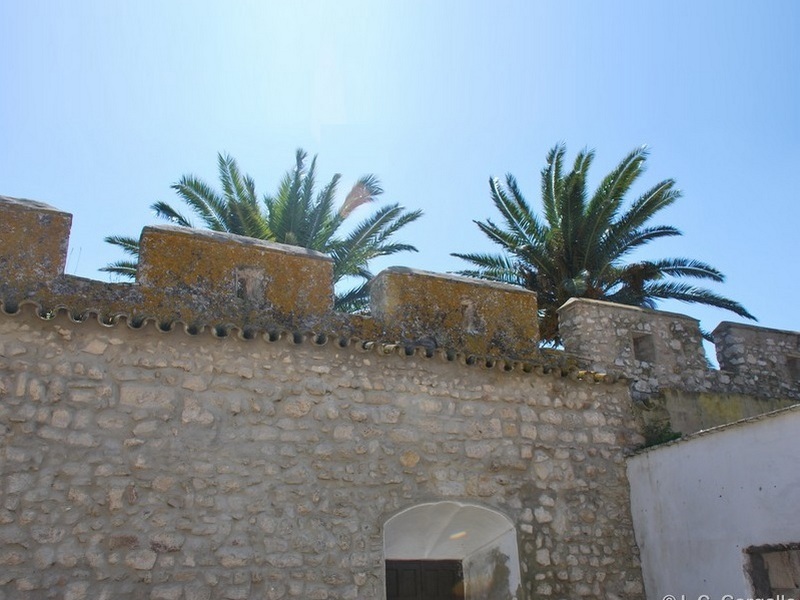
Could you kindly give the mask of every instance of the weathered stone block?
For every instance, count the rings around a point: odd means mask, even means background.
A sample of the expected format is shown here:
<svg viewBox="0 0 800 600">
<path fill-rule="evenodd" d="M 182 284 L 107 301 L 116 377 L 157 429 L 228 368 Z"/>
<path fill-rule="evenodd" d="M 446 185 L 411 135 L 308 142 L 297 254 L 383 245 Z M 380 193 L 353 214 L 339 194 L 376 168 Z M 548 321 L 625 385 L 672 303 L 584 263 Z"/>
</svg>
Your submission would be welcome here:
<svg viewBox="0 0 800 600">
<path fill-rule="evenodd" d="M 721 369 L 741 374 L 752 375 L 759 375 L 778 378 L 788 382 L 800 382 L 800 333 L 729 322 L 723 322 L 713 332 L 717 356 Z"/>
<path fill-rule="evenodd" d="M 639 374 L 644 370 L 654 373 L 666 373 L 677 374 L 689 369 L 706 371 L 707 367 L 698 320 L 684 315 L 582 298 L 571 298 L 559 310 L 559 333 L 567 352 L 581 359 L 588 368 L 602 372 L 621 371 L 630 375 Z"/>
<path fill-rule="evenodd" d="M 243 326 L 265 312 L 279 318 L 283 317 L 299 323 L 318 320 L 332 310 L 332 259 L 312 250 L 223 233 L 169 226 L 145 227 L 140 240 L 140 259 L 137 276 L 145 297 L 142 312 L 173 317 L 187 323 L 230 322 Z"/>
<path fill-rule="evenodd" d="M 456 276 L 438 274 L 397 267 L 393 267 L 378 274 L 370 285 L 372 315 L 381 325 L 390 338 L 393 334 L 401 342 L 457 349 L 469 354 L 517 357 L 527 356 L 537 351 L 538 337 L 537 303 L 535 294 L 519 287 Z"/>
<path fill-rule="evenodd" d="M 0 286 L 10 284 L 19 286 L 23 282 L 30 284 L 43 284 L 51 281 L 64 273 L 72 216 L 41 202 L 0 196 L 0 272 L 2 276 Z"/>
<path fill-rule="evenodd" d="M 175 401 L 175 390 L 168 388 L 154 388 L 150 386 L 138 384 L 122 384 L 120 387 L 120 405 L 146 409 L 172 409 Z"/>
<path fill-rule="evenodd" d="M 155 564 L 157 557 L 156 552 L 148 549 L 141 549 L 139 550 L 135 550 L 127 554 L 125 561 L 126 565 L 137 570 L 151 570 Z"/>
</svg>

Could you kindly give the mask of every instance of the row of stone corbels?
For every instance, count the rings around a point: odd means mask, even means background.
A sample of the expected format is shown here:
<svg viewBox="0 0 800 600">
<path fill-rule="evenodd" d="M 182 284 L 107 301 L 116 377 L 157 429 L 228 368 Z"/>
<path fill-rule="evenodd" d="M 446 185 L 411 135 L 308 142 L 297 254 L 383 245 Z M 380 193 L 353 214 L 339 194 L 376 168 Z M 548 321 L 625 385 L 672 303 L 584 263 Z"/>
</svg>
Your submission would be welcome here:
<svg viewBox="0 0 800 600">
<path fill-rule="evenodd" d="M 665 375 L 679 375 L 708 369 L 699 321 L 681 314 L 646 309 L 587 299 L 572 299 L 559 309 L 559 329 L 566 351 L 582 360 L 583 364 L 595 371 L 617 370 L 634 377 L 650 374 L 657 377 Z M 712 333 L 720 370 L 756 378 L 760 377 L 784 381 L 800 388 L 800 333 L 727 322 L 723 322 Z"/>
<path fill-rule="evenodd" d="M 344 315 L 333 310 L 333 264 L 329 257 L 310 250 L 228 234 L 170 226 L 146 227 L 141 234 L 139 261 L 135 284 L 105 283 L 64 274 L 72 215 L 38 202 L 0 197 L 0 300 L 7 309 L 23 301 L 37 302 L 44 310 L 62 307 L 76 314 L 95 313 L 102 319 L 124 314 L 131 318 L 154 318 L 163 323 L 180 322 L 190 326 L 233 325 L 242 329 L 267 329 L 273 327 L 301 330 L 339 331 L 363 339 L 398 341 L 413 345 L 449 348 L 468 354 L 522 358 L 536 353 L 538 342 L 537 306 L 535 294 L 512 286 L 398 268 L 388 269 L 377 276 L 371 286 L 371 317 Z"/>
</svg>

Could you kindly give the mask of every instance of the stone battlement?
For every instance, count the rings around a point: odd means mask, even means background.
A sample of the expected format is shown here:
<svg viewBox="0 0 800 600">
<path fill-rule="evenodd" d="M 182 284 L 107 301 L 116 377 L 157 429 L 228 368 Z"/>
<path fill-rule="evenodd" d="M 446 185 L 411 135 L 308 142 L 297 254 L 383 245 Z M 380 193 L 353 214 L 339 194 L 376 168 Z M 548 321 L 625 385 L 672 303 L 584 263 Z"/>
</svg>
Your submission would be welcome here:
<svg viewBox="0 0 800 600">
<path fill-rule="evenodd" d="M 90 315 L 107 324 L 124 317 L 134 325 L 151 319 L 165 331 L 181 324 L 191 332 L 209 328 L 219 331 L 237 329 L 246 337 L 269 331 L 324 332 L 350 338 L 430 349 L 446 349 L 470 356 L 540 361 L 536 295 L 514 286 L 396 267 L 380 272 L 371 284 L 370 316 L 342 314 L 333 310 L 332 259 L 310 250 L 228 234 L 170 226 L 148 226 L 142 231 L 136 283 L 106 283 L 64 274 L 72 215 L 38 202 L 0 197 L 0 301 L 5 312 L 14 312 L 20 303 L 35 302 L 43 315 L 63 310 L 80 319 Z M 696 392 L 741 391 L 750 394 L 800 399 L 800 334 L 725 322 L 714 331 L 721 372 L 708 369 L 698 321 L 684 315 L 582 299 L 571 299 L 560 310 L 560 329 L 566 357 L 590 372 L 622 374 L 634 381 L 634 391 L 646 398 L 668 387 Z"/>
<path fill-rule="evenodd" d="M 375 278 L 371 303 L 372 318 L 333 312 L 332 259 L 310 250 L 228 234 L 170 226 L 145 227 L 140 240 L 140 259 L 135 283 L 105 283 L 63 274 L 72 216 L 41 203 L 0 197 L 0 270 L 0 300 L 8 313 L 23 301 L 34 301 L 45 311 L 64 308 L 74 315 L 95 315 L 105 323 L 124 316 L 133 321 L 155 320 L 165 329 L 181 323 L 193 330 L 205 327 L 235 327 L 245 332 L 274 329 L 333 331 L 367 340 L 400 341 L 407 344 L 456 349 L 469 354 L 518 358 L 536 353 L 538 336 L 535 294 L 515 287 L 406 269 L 388 269 Z"/>
</svg>

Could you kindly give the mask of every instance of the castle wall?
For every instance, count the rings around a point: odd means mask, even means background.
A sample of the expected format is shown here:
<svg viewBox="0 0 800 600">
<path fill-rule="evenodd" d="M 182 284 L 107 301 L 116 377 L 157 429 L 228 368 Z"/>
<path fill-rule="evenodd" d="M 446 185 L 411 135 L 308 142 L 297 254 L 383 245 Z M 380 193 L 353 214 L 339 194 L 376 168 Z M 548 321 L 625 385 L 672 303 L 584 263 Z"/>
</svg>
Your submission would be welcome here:
<svg viewBox="0 0 800 600">
<path fill-rule="evenodd" d="M 510 286 L 400 268 L 387 269 L 372 281 L 369 316 L 333 312 L 330 258 L 311 251 L 223 234 L 172 227 L 145 228 L 136 283 L 104 283 L 63 274 L 71 216 L 39 203 L 0 197 L 0 600 L 19 598 L 284 599 L 385 598 L 384 560 L 440 559 L 461 564 L 467 597 L 500 600 L 543 598 L 641 598 L 643 587 L 632 523 L 625 457 L 644 443 L 645 425 L 665 425 L 686 433 L 800 401 L 800 333 L 724 324 L 715 332 L 722 370 L 711 371 L 705 363 L 697 321 L 684 316 L 588 300 L 570 300 L 559 312 L 564 350 L 539 350 L 536 294 Z M 648 472 L 631 468 L 637 487 Z M 658 469 L 680 471 L 680 460 Z"/>
<path fill-rule="evenodd" d="M 630 517 L 623 451 L 640 443 L 625 383 L 579 379 L 560 370 L 545 373 L 448 361 L 445 354 L 407 356 L 404 349 L 377 344 L 367 351 L 359 343 L 342 347 L 337 339 L 302 341 L 292 335 L 276 341 L 160 331 L 151 324 L 135 331 L 122 323 L 108 328 L 93 319 L 76 324 L 62 314 L 43 320 L 26 306 L 15 316 L 0 315 L 0 420 L 2 432 L 0 487 L 0 598 L 33 598 L 377 598 L 384 597 L 382 525 L 397 511 L 425 502 L 450 499 L 488 507 L 505 515 L 516 526 L 522 586 L 515 598 L 639 597 L 642 589 Z"/>
<path fill-rule="evenodd" d="M 689 434 L 793 405 L 800 400 L 800 333 L 724 322 L 713 333 L 720 370 L 709 369 L 704 353 L 699 322 L 684 315 L 585 299 L 572 299 L 559 309 L 559 327 L 567 354 L 581 367 L 598 372 L 617 372 L 631 381 L 631 392 L 645 424 L 671 428 L 677 433 Z"/>
</svg>

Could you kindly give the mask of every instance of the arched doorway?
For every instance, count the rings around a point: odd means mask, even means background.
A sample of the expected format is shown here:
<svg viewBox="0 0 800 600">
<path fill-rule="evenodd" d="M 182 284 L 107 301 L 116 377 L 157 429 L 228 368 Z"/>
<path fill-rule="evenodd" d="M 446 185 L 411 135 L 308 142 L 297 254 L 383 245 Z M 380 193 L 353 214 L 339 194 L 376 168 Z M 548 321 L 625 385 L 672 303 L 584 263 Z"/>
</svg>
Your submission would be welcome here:
<svg viewBox="0 0 800 600">
<path fill-rule="evenodd" d="M 520 574 L 516 534 L 513 523 L 499 512 L 477 505 L 448 501 L 417 505 L 392 516 L 384 525 L 384 547 L 386 566 L 387 600 L 519 600 Z"/>
</svg>

